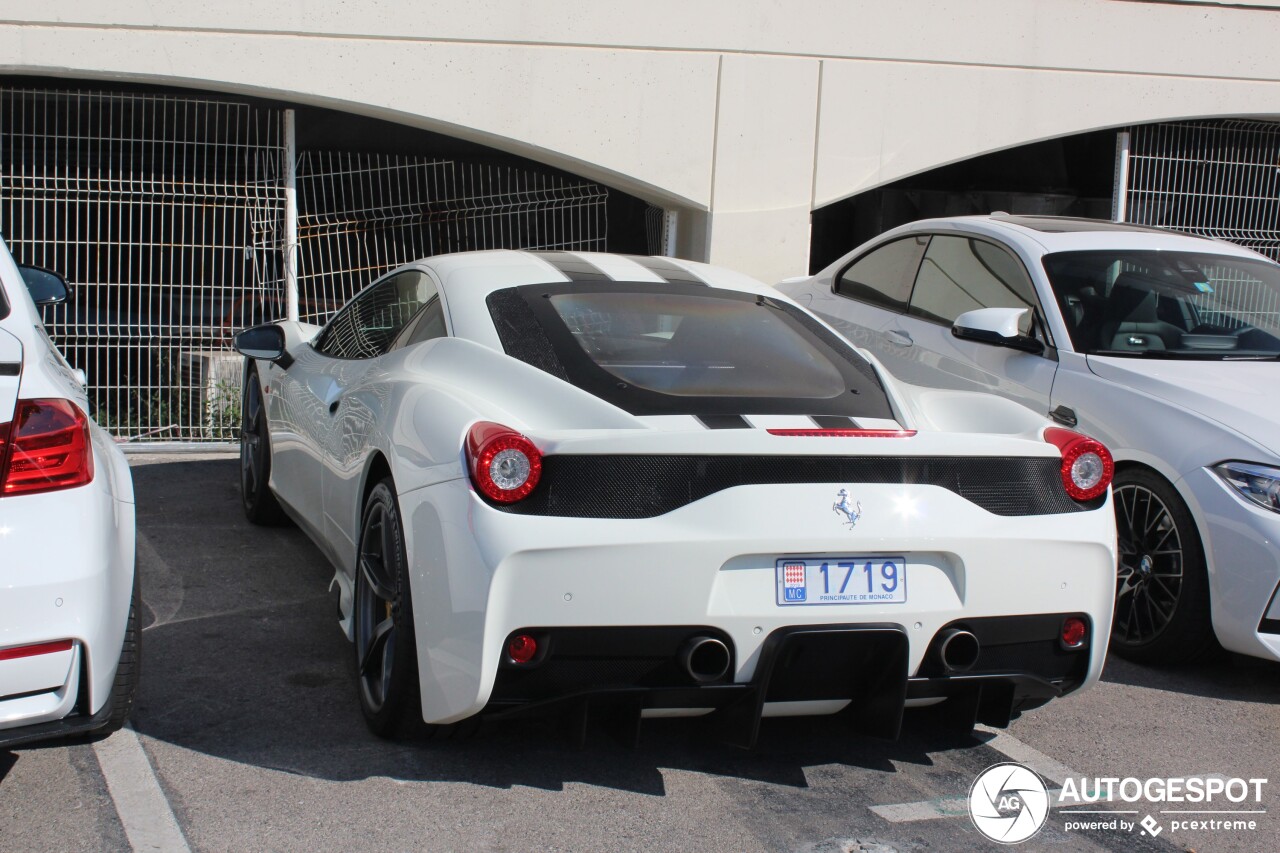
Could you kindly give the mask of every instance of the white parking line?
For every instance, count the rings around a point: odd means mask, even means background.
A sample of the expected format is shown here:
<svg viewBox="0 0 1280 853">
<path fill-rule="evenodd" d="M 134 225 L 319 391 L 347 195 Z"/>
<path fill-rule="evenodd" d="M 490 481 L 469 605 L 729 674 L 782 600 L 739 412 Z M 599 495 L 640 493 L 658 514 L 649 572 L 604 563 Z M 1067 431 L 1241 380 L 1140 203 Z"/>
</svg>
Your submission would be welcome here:
<svg viewBox="0 0 1280 853">
<path fill-rule="evenodd" d="M 1010 759 L 1026 766 L 1033 770 L 1047 781 L 1061 784 L 1066 778 L 1080 778 L 1081 774 L 1004 731 L 980 725 L 975 727 L 975 732 L 989 736 L 986 744 Z M 881 818 L 894 823 L 927 820 L 968 815 L 967 797 L 962 796 L 907 803 L 871 806 L 870 810 Z M 1051 802 L 1058 802 L 1060 789 L 1055 788 L 1049 791 Z"/>
<path fill-rule="evenodd" d="M 974 730 L 979 733 L 991 735 L 986 744 L 1011 759 L 1032 769 L 1047 781 L 1062 784 L 1068 778 L 1081 778 L 1083 775 L 1027 744 L 1005 731 L 996 729 L 983 725 L 977 725 Z"/>
<path fill-rule="evenodd" d="M 190 853 L 190 849 L 147 757 L 133 729 L 127 725 L 111 736 L 94 744 L 94 749 L 109 791 L 122 825 L 133 851 L 161 851 L 165 853 Z"/>
</svg>

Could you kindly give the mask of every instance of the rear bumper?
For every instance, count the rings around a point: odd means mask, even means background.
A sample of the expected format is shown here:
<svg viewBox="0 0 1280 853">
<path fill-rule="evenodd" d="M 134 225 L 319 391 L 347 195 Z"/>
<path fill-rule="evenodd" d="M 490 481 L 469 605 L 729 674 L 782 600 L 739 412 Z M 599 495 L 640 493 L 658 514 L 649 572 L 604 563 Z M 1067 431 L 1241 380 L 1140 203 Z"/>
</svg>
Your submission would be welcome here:
<svg viewBox="0 0 1280 853">
<path fill-rule="evenodd" d="M 980 637 L 1005 641 L 996 646 L 985 646 L 970 671 L 946 672 L 940 662 L 914 678 L 908 675 L 910 643 L 907 631 L 893 623 L 796 625 L 775 629 L 762 643 L 753 677 L 747 682 L 698 683 L 675 663 L 675 649 L 693 635 L 716 635 L 708 627 L 579 629 L 562 633 L 547 629 L 529 629 L 551 647 L 525 666 L 505 660 L 484 715 L 496 719 L 551 713 L 572 714 L 583 728 L 594 715 L 637 728 L 642 717 L 667 712 L 712 713 L 717 733 L 728 742 L 745 747 L 754 746 L 762 717 L 810 712 L 837 712 L 862 734 L 891 738 L 898 736 L 905 706 L 944 699 L 955 700 L 947 707 L 957 724 L 969 726 L 976 721 L 1003 727 L 1020 713 L 1081 686 L 1090 665 L 1088 649 L 1065 651 L 1055 663 L 1057 627 L 1071 613 L 984 620 L 964 625 Z"/>
<path fill-rule="evenodd" d="M 693 627 L 722 634 L 735 652 L 725 688 L 759 687 L 770 639 L 801 626 L 873 627 L 905 636 L 905 676 L 924 679 L 916 691 L 941 689 L 925 665 L 931 644 L 942 628 L 960 621 L 1074 612 L 1087 617 L 1093 638 L 1109 634 L 1115 581 L 1114 518 L 1109 500 L 1094 511 L 1010 518 L 993 515 L 942 488 L 893 484 L 849 486 L 863 506 L 863 516 L 852 530 L 830 510 L 837 485 L 789 485 L 727 489 L 655 519 L 628 520 L 525 517 L 495 511 L 475 498 L 464 481 L 452 481 L 399 496 L 413 572 L 412 587 L 424 720 L 445 724 L 482 712 L 517 711 L 503 703 L 529 704 L 530 699 L 501 692 L 505 643 L 514 631 L 529 628 L 564 630 Z M 777 560 L 841 558 L 863 554 L 902 554 L 907 559 L 907 602 L 782 607 L 775 598 Z M 1070 687 L 1034 666 L 982 673 L 1018 687 L 1029 701 L 1089 686 L 1100 676 L 1106 643 L 1094 643 L 1078 656 L 1085 661 Z M 841 696 L 800 705 L 765 701 L 760 714 L 834 712 Z M 688 695 L 649 693 L 641 709 L 714 707 L 682 704 Z"/>
<path fill-rule="evenodd" d="M 128 471 L 115 448 L 104 448 L 95 456 L 96 476 L 87 486 L 50 493 L 0 498 L 0 650 L 71 640 L 72 650 L 0 660 L 0 744 L 11 744 L 92 729 L 103 722 L 95 714 L 106 707 L 114 679 L 133 590 L 135 536 L 133 503 L 121 499 L 120 476 L 128 483 Z"/>
<path fill-rule="evenodd" d="M 84 686 L 87 676 L 87 667 L 77 645 L 64 684 L 60 687 L 10 699 L 0 703 L 11 720 L 11 727 L 0 729 L 0 750 L 28 743 L 91 733 L 106 724 L 112 711 L 111 703 L 104 703 L 94 714 L 88 711 L 87 691 Z"/>
</svg>

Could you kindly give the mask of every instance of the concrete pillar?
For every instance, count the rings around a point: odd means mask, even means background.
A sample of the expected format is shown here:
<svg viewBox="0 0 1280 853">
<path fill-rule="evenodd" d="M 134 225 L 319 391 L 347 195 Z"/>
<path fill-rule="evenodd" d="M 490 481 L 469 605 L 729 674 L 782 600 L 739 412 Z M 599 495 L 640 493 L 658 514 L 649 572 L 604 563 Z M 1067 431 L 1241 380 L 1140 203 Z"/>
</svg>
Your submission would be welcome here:
<svg viewBox="0 0 1280 853">
<path fill-rule="evenodd" d="M 818 60 L 729 54 L 721 57 L 719 79 L 710 211 L 707 224 L 707 261 L 742 271 L 768 283 L 807 272 L 814 164 L 817 108 L 822 63 Z"/>
</svg>

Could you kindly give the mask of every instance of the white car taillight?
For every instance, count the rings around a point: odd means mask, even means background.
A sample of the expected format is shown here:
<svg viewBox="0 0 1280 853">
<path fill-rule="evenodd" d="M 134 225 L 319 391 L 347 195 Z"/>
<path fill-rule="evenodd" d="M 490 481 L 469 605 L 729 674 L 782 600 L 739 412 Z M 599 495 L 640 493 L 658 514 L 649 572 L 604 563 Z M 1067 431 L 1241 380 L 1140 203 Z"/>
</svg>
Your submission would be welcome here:
<svg viewBox="0 0 1280 853">
<path fill-rule="evenodd" d="M 469 429 L 466 444 L 466 453 L 472 481 L 476 488 L 489 499 L 502 503 L 512 503 L 527 497 L 537 485 L 541 475 L 542 457 L 535 445 L 526 437 L 512 429 L 492 422 L 478 422 Z"/>
<path fill-rule="evenodd" d="M 92 450 L 87 417 L 73 402 L 60 399 L 18 400 L 13 422 L 0 425 L 0 497 L 45 492 L 85 485 L 92 481 L 94 471 Z"/>
<path fill-rule="evenodd" d="M 1044 430 L 1044 439 L 1058 447 L 1062 456 L 1061 474 L 1063 485 L 1069 496 L 1078 501 L 1091 500 L 1103 494 L 1110 484 L 1114 473 L 1114 464 L 1111 454 L 1101 442 L 1070 430 L 1053 427 Z"/>
</svg>

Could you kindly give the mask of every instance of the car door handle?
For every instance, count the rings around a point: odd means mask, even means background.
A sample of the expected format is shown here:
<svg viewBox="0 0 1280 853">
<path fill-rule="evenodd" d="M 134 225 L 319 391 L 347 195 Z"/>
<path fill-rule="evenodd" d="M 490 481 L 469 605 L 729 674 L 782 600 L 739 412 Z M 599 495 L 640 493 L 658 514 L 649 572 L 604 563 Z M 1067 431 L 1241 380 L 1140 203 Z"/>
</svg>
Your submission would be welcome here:
<svg viewBox="0 0 1280 853">
<path fill-rule="evenodd" d="M 889 342 L 899 346 L 912 346 L 914 342 L 912 338 L 907 332 L 896 329 L 891 329 L 886 332 L 886 336 Z"/>
</svg>

